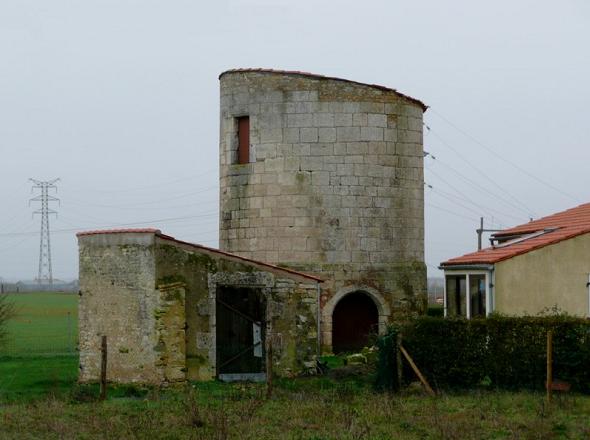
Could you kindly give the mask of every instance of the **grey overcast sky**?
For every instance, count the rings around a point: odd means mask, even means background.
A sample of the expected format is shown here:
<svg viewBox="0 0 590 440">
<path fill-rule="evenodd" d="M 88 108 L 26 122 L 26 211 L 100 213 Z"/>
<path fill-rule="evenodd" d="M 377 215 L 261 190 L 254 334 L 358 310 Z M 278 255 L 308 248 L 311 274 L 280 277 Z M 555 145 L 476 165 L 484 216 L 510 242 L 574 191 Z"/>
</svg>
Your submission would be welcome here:
<svg viewBox="0 0 590 440">
<path fill-rule="evenodd" d="M 589 201 L 589 195 L 590 3 L 586 0 L 407 1 L 235 0 L 202 1 L 158 0 L 0 0 L 0 276 L 9 279 L 33 279 L 37 273 L 40 219 L 31 217 L 29 178 L 50 179 L 60 176 L 58 218 L 51 219 L 54 277 L 69 279 L 77 277 L 77 245 L 74 231 L 123 225 L 154 226 L 181 239 L 217 246 L 218 154 L 218 73 L 233 67 L 259 67 L 301 70 L 393 87 L 432 106 L 425 114 L 425 150 L 435 156 L 425 158 L 426 202 L 426 259 L 431 277 L 439 274 L 436 267 L 440 261 L 475 249 L 478 218 L 484 216 L 488 227 L 509 226 Z"/>
</svg>

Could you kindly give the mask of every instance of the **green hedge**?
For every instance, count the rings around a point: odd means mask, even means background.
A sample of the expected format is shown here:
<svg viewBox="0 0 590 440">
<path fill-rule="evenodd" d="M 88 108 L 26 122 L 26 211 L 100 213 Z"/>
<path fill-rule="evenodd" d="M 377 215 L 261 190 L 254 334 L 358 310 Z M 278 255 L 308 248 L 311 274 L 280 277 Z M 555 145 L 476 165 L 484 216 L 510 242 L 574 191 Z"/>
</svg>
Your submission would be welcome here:
<svg viewBox="0 0 590 440">
<path fill-rule="evenodd" d="M 380 337 L 377 341 L 377 346 L 379 350 L 379 356 L 377 365 L 376 386 L 377 390 L 384 391 L 399 391 L 399 380 L 398 365 L 399 365 L 397 357 L 399 354 L 397 349 L 397 332 L 395 328 L 391 328 L 387 335 Z"/>
<path fill-rule="evenodd" d="M 428 306 L 426 313 L 427 316 L 436 317 L 443 317 L 444 315 L 444 306 L 440 306 L 436 305 L 438 306 Z"/>
<path fill-rule="evenodd" d="M 569 382 L 576 391 L 590 393 L 590 321 L 563 316 L 549 317 L 526 317 L 518 318 L 494 316 L 486 319 L 447 319 L 424 316 L 391 329 L 394 334 L 398 332 L 402 334 L 403 344 L 434 388 L 470 388 L 484 385 L 508 389 L 544 389 L 546 374 L 546 333 L 551 328 L 554 333 L 554 378 Z M 394 346 L 380 351 L 380 356 L 384 358 L 393 356 Z M 378 370 L 377 382 L 383 383 L 382 375 L 392 376 L 395 372 Z M 414 375 L 404 362 L 404 379 L 413 378 Z"/>
</svg>

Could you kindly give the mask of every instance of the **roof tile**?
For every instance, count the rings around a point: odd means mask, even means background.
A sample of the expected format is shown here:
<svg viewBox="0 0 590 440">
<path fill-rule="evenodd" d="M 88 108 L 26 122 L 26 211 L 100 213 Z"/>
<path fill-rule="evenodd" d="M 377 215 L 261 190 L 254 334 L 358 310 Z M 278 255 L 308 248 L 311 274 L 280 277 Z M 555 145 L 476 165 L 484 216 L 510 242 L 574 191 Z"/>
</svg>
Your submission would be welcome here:
<svg viewBox="0 0 590 440">
<path fill-rule="evenodd" d="M 547 230 L 546 233 L 507 245 L 488 248 L 451 259 L 441 263 L 441 267 L 451 267 L 455 265 L 484 264 L 492 264 L 553 244 L 590 232 L 590 202 L 571 209 L 548 216 L 493 234 L 493 237 L 499 238 L 514 235 L 532 233 Z"/>
</svg>

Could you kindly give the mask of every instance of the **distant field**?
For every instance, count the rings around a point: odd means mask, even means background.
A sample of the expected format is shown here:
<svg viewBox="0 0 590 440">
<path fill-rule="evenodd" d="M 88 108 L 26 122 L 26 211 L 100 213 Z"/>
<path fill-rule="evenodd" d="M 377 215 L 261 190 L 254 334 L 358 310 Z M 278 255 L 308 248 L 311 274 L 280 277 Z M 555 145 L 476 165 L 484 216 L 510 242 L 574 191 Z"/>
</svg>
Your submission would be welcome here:
<svg viewBox="0 0 590 440">
<path fill-rule="evenodd" d="M 9 294 L 10 301 L 14 302 L 16 315 L 8 324 L 9 337 L 7 346 L 0 349 L 0 356 L 29 356 L 75 354 L 77 342 L 78 326 L 77 306 L 78 296 L 74 294 L 43 292 Z"/>
</svg>

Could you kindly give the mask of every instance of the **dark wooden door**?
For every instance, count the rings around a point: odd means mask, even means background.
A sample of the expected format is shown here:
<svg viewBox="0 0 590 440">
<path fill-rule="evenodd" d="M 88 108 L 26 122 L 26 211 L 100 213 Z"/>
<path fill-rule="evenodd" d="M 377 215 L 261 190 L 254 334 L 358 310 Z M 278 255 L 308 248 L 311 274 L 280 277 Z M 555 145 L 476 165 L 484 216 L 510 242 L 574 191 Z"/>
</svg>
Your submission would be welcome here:
<svg viewBox="0 0 590 440">
<path fill-rule="evenodd" d="M 259 288 L 231 287 L 222 286 L 217 289 L 216 310 L 216 337 L 217 375 L 260 373 L 264 371 L 264 356 L 265 302 Z"/>
</svg>

